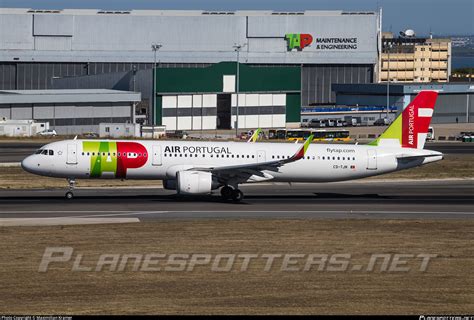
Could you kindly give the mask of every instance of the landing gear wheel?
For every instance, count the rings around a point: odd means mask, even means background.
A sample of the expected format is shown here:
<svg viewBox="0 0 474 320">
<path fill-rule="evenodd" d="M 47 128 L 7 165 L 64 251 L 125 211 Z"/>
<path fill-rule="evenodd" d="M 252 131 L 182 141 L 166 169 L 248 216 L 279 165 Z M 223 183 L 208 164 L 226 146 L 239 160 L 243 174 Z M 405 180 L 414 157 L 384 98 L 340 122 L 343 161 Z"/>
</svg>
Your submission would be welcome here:
<svg viewBox="0 0 474 320">
<path fill-rule="evenodd" d="M 234 189 L 233 191 L 232 189 L 232 199 L 234 202 L 238 202 L 242 201 L 242 200 L 244 196 L 242 192 L 238 189 Z"/>
<path fill-rule="evenodd" d="M 232 188 L 228 186 L 225 186 L 221 188 L 221 195 L 224 200 L 230 199 L 232 196 L 233 190 Z"/>
<path fill-rule="evenodd" d="M 67 200 L 70 200 L 74 198 L 73 191 L 75 187 L 76 182 L 74 178 L 69 178 L 67 179 L 69 186 L 69 190 L 70 191 L 66 192 L 65 197 Z"/>
</svg>

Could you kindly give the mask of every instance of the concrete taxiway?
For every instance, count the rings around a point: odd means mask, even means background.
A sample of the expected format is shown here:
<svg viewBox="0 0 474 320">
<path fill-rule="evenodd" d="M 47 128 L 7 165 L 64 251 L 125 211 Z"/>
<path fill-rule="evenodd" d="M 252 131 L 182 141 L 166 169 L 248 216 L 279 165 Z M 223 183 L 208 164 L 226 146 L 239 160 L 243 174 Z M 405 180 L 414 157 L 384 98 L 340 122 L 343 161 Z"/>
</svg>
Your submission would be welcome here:
<svg viewBox="0 0 474 320">
<path fill-rule="evenodd" d="M 265 184 L 241 186 L 246 196 L 241 203 L 234 203 L 221 200 L 217 191 L 213 196 L 190 197 L 177 196 L 175 192 L 154 188 L 77 189 L 73 200 L 64 200 L 64 190 L 0 190 L 0 219 L 15 218 L 137 218 L 141 221 L 169 219 L 199 219 L 216 218 L 220 219 L 287 218 L 316 219 L 320 218 L 405 219 L 474 219 L 474 180 L 461 180 L 401 181 L 362 181 L 338 183 L 316 184 Z"/>
</svg>

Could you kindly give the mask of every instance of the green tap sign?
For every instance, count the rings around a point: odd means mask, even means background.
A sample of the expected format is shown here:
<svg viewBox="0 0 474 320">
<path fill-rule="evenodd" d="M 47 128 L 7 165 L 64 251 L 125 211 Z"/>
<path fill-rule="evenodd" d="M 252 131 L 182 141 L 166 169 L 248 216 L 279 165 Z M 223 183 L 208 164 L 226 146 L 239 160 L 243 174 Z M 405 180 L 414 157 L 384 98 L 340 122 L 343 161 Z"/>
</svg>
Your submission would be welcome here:
<svg viewBox="0 0 474 320">
<path fill-rule="evenodd" d="M 287 42 L 287 46 L 289 51 L 296 49 L 299 51 L 303 50 L 305 47 L 309 46 L 313 42 L 313 38 L 311 34 L 287 34 L 286 33 L 285 38 Z"/>
</svg>

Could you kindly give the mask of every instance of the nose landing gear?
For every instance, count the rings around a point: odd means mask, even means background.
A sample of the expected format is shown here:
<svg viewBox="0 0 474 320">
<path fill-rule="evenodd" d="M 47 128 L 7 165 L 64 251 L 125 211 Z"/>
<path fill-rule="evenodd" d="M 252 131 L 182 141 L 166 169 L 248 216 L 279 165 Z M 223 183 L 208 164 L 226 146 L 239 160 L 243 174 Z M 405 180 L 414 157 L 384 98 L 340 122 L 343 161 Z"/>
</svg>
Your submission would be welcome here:
<svg viewBox="0 0 474 320">
<path fill-rule="evenodd" d="M 76 182 L 74 178 L 68 178 L 67 180 L 69 184 L 69 191 L 66 192 L 65 197 L 68 200 L 70 200 L 74 198 L 73 190 L 74 190 Z"/>
</svg>

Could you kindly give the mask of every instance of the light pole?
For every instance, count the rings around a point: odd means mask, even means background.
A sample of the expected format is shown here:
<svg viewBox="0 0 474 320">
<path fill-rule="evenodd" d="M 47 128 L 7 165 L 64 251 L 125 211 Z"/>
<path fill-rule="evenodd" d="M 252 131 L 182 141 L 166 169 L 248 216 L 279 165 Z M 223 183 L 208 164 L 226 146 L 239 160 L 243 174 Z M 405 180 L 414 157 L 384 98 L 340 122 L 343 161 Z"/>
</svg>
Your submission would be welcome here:
<svg viewBox="0 0 474 320">
<path fill-rule="evenodd" d="M 162 46 L 162 44 L 158 43 L 154 43 L 151 47 L 154 52 L 153 76 L 152 83 L 153 89 L 152 87 L 153 96 L 152 101 L 151 116 L 152 134 L 153 139 L 154 137 L 154 130 L 155 118 L 156 98 L 156 70 L 157 52 Z"/>
<path fill-rule="evenodd" d="M 389 94 L 390 88 L 389 90 L 390 82 L 390 53 L 392 46 L 392 44 L 391 43 L 387 43 L 388 54 L 387 63 L 388 63 L 387 68 L 387 104 L 386 117 L 388 122 L 389 112 L 389 108 L 390 104 L 389 99 Z"/>
<path fill-rule="evenodd" d="M 238 136 L 238 128 L 239 108 L 239 75 L 240 71 L 239 62 L 239 57 L 240 51 L 246 44 L 241 45 L 239 44 L 234 44 L 234 46 L 233 47 L 237 54 L 237 61 L 236 80 L 236 113 L 235 130 L 235 134 L 237 138 Z"/>
</svg>

